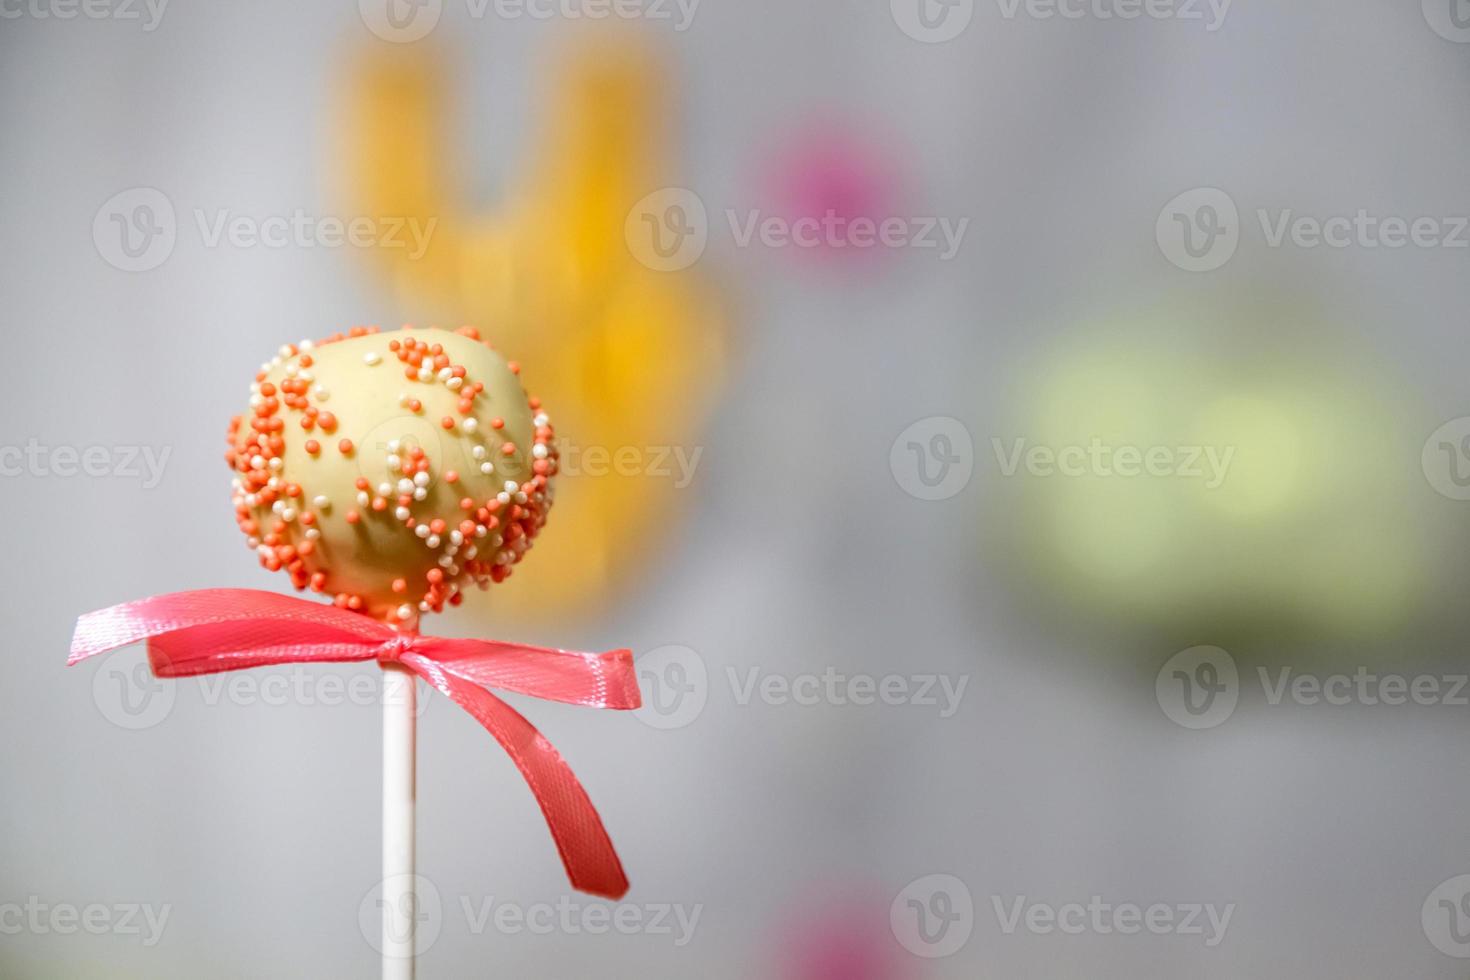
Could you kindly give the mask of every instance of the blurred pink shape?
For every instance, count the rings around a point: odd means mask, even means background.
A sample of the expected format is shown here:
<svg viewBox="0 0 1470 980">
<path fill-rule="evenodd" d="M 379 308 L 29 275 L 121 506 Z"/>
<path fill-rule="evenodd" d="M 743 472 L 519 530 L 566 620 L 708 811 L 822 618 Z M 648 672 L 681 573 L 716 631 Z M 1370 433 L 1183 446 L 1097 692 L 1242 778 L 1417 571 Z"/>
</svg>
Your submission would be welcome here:
<svg viewBox="0 0 1470 980">
<path fill-rule="evenodd" d="M 774 212 L 793 224 L 800 219 L 817 220 L 836 228 L 839 242 L 855 218 L 866 218 L 877 224 L 895 215 L 900 195 L 900 170 L 891 151 L 885 149 L 874 136 L 847 122 L 821 121 L 806 125 L 773 155 L 768 166 L 766 184 Z M 825 231 L 821 246 L 795 250 L 814 258 L 849 262 L 882 254 L 887 250 L 877 242 L 860 248 L 849 243 L 834 245 Z"/>
<path fill-rule="evenodd" d="M 846 898 L 829 898 L 814 912 L 799 919 L 785 946 L 785 968 L 781 975 L 789 980 L 910 980 L 915 974 L 905 966 L 907 958 L 899 948 L 889 928 L 888 909 L 881 901 Z"/>
</svg>

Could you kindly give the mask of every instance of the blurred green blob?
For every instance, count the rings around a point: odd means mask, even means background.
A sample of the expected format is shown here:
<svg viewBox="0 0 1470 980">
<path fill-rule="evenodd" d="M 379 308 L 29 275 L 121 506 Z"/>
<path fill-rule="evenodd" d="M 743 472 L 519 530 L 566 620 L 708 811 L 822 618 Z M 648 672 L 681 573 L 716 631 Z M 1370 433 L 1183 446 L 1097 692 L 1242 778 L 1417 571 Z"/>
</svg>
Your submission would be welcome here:
<svg viewBox="0 0 1470 980">
<path fill-rule="evenodd" d="M 1407 398 L 1388 371 L 1331 324 L 1290 304 L 1162 308 L 1144 316 L 1089 325 L 1047 351 L 1021 387 L 1015 431 L 992 444 L 1003 480 L 1001 520 L 1046 600 L 1153 626 L 1228 627 L 1228 632 L 1260 632 L 1286 625 L 1318 637 L 1384 632 L 1412 617 L 1436 561 L 1426 520 L 1419 516 L 1426 486 L 1417 466 L 1421 439 L 1408 422 Z"/>
</svg>

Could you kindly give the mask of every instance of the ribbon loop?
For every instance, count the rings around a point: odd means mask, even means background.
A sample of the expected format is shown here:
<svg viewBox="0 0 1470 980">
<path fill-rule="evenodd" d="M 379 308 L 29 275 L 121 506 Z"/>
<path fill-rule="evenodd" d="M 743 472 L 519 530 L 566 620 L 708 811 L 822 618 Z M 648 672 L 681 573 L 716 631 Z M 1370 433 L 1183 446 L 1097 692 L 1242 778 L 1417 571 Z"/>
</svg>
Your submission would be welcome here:
<svg viewBox="0 0 1470 980">
<path fill-rule="evenodd" d="M 627 892 L 628 881 L 598 813 L 566 761 L 525 718 L 485 688 L 494 687 L 545 699 L 600 708 L 631 709 L 641 705 L 631 653 L 627 649 L 593 654 L 493 641 L 425 636 L 403 631 L 353 612 L 269 592 L 241 589 L 208 589 L 162 595 L 109 607 L 79 616 L 67 665 L 146 639 L 152 671 L 158 677 L 182 677 L 289 663 L 360 662 L 401 663 L 461 706 L 495 737 L 521 772 L 541 808 L 574 888 L 617 900 Z"/>
</svg>

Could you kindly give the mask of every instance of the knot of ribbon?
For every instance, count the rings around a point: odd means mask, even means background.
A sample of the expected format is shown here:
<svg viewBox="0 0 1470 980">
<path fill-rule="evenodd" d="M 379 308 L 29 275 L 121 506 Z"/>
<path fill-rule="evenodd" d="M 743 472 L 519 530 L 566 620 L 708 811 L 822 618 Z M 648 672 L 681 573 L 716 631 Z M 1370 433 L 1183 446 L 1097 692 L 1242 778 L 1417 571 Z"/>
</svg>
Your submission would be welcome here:
<svg viewBox="0 0 1470 980">
<path fill-rule="evenodd" d="M 466 710 L 498 741 L 522 774 L 540 806 L 573 888 L 616 900 L 625 894 L 629 884 L 602 821 L 579 781 L 556 749 L 519 713 L 486 688 L 494 688 L 558 702 L 608 709 L 637 709 L 641 702 L 630 650 L 591 654 L 489 640 L 439 637 L 401 631 L 364 615 L 293 597 L 249 589 L 208 589 L 161 595 L 109 607 L 79 616 L 67 665 L 146 639 L 152 673 L 161 678 L 185 677 L 281 664 L 376 662 L 402 665 Z"/>
</svg>

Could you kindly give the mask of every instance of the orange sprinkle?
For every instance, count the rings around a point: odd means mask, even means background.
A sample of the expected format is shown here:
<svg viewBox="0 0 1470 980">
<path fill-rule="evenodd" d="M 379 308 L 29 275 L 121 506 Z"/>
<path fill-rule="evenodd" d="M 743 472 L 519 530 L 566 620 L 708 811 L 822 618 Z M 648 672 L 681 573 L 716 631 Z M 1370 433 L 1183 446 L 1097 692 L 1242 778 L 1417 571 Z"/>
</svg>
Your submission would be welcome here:
<svg viewBox="0 0 1470 980">
<path fill-rule="evenodd" d="M 341 453 L 345 455 L 351 455 L 353 451 L 353 444 L 350 439 L 343 438 L 338 444 L 338 448 Z"/>
<path fill-rule="evenodd" d="M 320 452 L 320 445 L 315 439 L 309 439 L 305 442 L 304 446 L 308 454 L 315 456 Z"/>
</svg>

